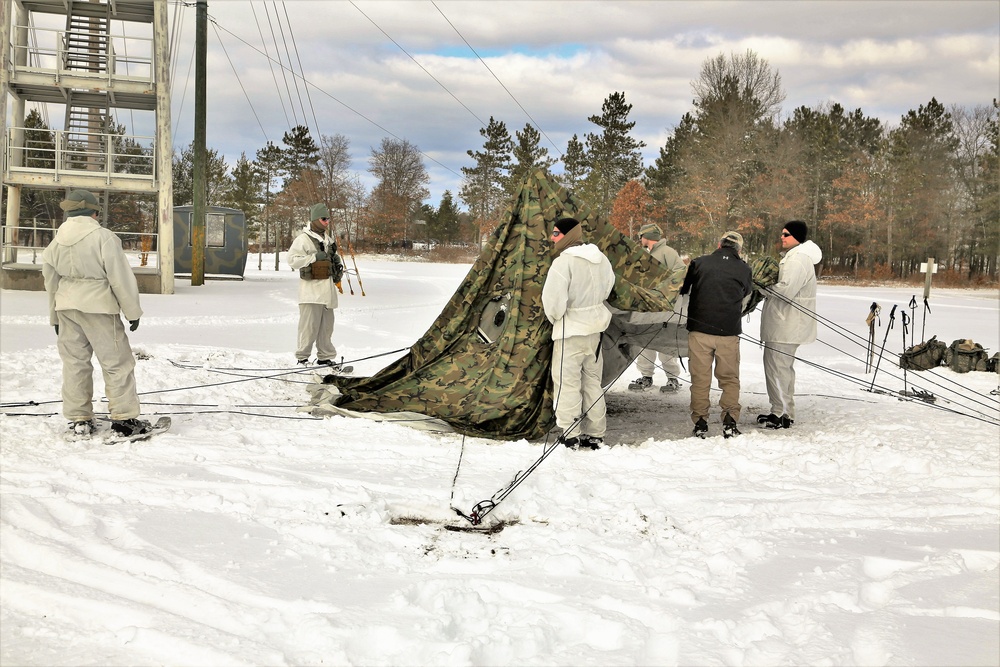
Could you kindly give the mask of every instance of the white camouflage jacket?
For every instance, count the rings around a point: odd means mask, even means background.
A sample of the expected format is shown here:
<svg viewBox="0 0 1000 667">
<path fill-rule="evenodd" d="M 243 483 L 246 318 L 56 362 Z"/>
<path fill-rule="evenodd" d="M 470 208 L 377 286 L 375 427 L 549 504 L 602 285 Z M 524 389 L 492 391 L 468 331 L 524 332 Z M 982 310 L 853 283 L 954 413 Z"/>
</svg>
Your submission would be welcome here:
<svg viewBox="0 0 1000 667">
<path fill-rule="evenodd" d="M 315 261 L 317 250 L 317 245 L 314 241 L 322 243 L 324 248 L 330 249 L 333 240 L 328 236 L 317 234 L 307 226 L 292 242 L 287 255 L 287 262 L 291 269 L 296 271 L 309 265 Z M 322 279 L 316 280 L 299 278 L 298 303 L 318 303 L 335 310 L 338 306 L 338 299 L 336 287 L 332 279 Z"/>
<path fill-rule="evenodd" d="M 807 241 L 788 250 L 779 264 L 779 277 L 776 283 L 765 289 L 767 297 L 762 308 L 761 323 L 761 339 L 766 342 L 793 344 L 806 344 L 816 340 L 817 326 L 814 314 L 816 309 L 816 288 L 817 284 L 814 266 L 822 260 L 822 251 L 814 242 Z"/>
<path fill-rule="evenodd" d="M 611 321 L 611 313 L 604 304 L 614 285 L 615 275 L 609 260 L 594 243 L 567 247 L 553 262 L 543 285 L 542 296 L 543 308 L 547 318 L 553 325 L 552 339 L 557 340 L 579 335 L 586 335 L 603 332 Z"/>
<path fill-rule="evenodd" d="M 140 319 L 142 313 L 136 279 L 117 235 L 101 226 L 92 216 L 73 216 L 66 219 L 59 228 L 53 240 L 42 254 L 42 272 L 49 303 L 50 325 L 58 324 L 56 310 L 77 310 L 87 313 L 114 314 L 123 313 L 126 319 L 131 321 Z"/>
</svg>

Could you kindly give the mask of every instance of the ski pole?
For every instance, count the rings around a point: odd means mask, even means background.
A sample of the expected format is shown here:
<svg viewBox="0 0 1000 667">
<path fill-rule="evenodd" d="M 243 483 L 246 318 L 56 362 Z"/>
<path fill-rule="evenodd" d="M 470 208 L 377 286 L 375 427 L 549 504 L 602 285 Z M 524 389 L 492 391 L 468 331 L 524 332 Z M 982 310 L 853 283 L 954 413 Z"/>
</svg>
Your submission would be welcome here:
<svg viewBox="0 0 1000 667">
<path fill-rule="evenodd" d="M 929 306 L 928 297 L 925 296 L 923 300 L 924 307 L 922 319 L 922 341 L 926 340 L 925 336 L 926 316 L 931 310 Z"/>
<path fill-rule="evenodd" d="M 915 312 L 917 305 L 915 295 L 913 295 L 909 303 L 909 307 L 911 311 L 910 316 L 910 321 L 911 323 L 915 322 Z M 911 328 L 910 345 L 911 348 L 914 344 L 913 338 L 915 331 L 915 327 Z M 905 339 L 904 341 L 903 349 L 906 350 Z"/>
<path fill-rule="evenodd" d="M 349 233 L 346 238 L 347 238 L 348 246 L 354 268 L 354 271 L 359 283 L 359 287 L 362 296 L 366 296 L 360 274 L 356 262 L 355 254 L 353 249 L 353 245 L 350 238 Z M 352 293 L 353 295 L 353 288 Z"/>
<path fill-rule="evenodd" d="M 893 327 L 895 317 L 895 313 L 897 306 L 894 304 L 890 313 L 889 320 L 881 349 L 880 348 L 879 356 L 874 371 L 871 385 L 868 391 L 873 391 L 874 385 L 878 370 L 885 348 L 889 332 Z"/>
<path fill-rule="evenodd" d="M 875 323 L 881 309 L 877 302 L 873 302 L 870 308 L 870 313 L 866 319 L 866 323 L 869 328 L 868 353 L 866 360 L 866 367 L 865 372 L 868 373 L 872 368 L 872 363 L 874 355 L 875 339 Z"/>
<path fill-rule="evenodd" d="M 906 335 L 909 323 L 913 320 L 905 312 L 901 310 L 902 336 L 902 340 L 903 350 L 906 351 Z M 905 364 L 901 364 L 903 367 L 903 372 L 904 386 L 903 395 L 908 395 L 907 388 L 907 373 Z M 912 342 L 912 330 L 911 332 L 911 344 Z"/>
</svg>

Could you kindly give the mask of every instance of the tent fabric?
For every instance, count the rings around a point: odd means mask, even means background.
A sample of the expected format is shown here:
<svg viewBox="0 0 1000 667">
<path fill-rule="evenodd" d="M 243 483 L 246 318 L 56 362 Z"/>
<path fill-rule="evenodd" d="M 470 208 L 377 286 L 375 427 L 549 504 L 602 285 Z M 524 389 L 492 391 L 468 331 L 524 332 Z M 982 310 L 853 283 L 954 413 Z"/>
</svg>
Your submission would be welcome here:
<svg viewBox="0 0 1000 667">
<path fill-rule="evenodd" d="M 476 262 L 434 323 L 405 356 L 368 378 L 327 375 L 323 383 L 336 385 L 339 395 L 316 391 L 311 407 L 304 408 L 316 414 L 349 411 L 392 413 L 416 413 L 447 422 L 455 431 L 469 435 L 503 439 L 542 438 L 554 425 L 550 368 L 552 352 L 551 327 L 542 310 L 541 290 L 552 259 L 550 232 L 556 219 L 571 216 L 581 221 L 584 241 L 596 244 L 610 260 L 617 279 L 608 303 L 619 310 L 653 312 L 670 310 L 681 286 L 686 268 L 672 274 L 635 243 L 598 216 L 542 169 L 527 176 Z"/>
</svg>

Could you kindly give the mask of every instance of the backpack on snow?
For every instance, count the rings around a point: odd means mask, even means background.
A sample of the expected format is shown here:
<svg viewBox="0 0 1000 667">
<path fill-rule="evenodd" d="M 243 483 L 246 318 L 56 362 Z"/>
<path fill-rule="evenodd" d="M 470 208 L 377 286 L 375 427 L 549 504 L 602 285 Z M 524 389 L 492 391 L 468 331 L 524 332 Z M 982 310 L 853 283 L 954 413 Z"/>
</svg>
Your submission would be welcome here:
<svg viewBox="0 0 1000 667">
<path fill-rule="evenodd" d="M 992 357 L 987 360 L 986 365 L 986 371 L 989 372 L 1000 373 L 1000 352 L 996 352 Z"/>
<path fill-rule="evenodd" d="M 948 346 L 937 340 L 934 336 L 929 340 L 913 346 L 909 348 L 899 355 L 899 367 L 905 370 L 912 370 L 921 371 L 935 368 L 941 365 L 946 353 Z"/>
<path fill-rule="evenodd" d="M 986 371 L 989 356 L 981 345 L 969 339 L 957 339 L 951 343 L 945 354 L 944 363 L 953 371 L 959 373 L 965 373 L 976 370 Z"/>
</svg>

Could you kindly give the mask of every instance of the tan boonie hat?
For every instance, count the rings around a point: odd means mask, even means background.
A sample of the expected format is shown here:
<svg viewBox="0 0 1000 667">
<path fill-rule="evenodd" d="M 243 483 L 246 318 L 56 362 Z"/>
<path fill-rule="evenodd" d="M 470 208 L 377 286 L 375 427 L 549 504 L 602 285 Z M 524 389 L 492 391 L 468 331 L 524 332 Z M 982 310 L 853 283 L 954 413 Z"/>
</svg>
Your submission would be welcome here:
<svg viewBox="0 0 1000 667">
<path fill-rule="evenodd" d="M 743 244 L 743 238 L 741 234 L 735 231 L 728 231 L 723 235 L 722 240 L 729 240 L 733 242 L 737 245 L 737 250 L 740 254 L 742 252 Z"/>
</svg>

